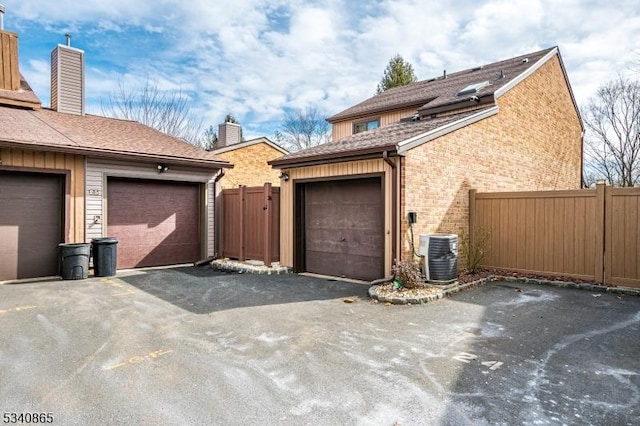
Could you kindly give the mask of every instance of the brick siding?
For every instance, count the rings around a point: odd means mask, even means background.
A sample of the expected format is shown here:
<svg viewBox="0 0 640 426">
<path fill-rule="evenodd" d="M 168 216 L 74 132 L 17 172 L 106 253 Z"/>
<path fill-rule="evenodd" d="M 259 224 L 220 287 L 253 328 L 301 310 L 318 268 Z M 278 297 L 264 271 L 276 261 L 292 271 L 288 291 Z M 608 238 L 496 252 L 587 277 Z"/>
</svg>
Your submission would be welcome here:
<svg viewBox="0 0 640 426">
<path fill-rule="evenodd" d="M 429 142 L 410 151 L 402 161 L 401 217 L 402 257 L 407 260 L 411 255 L 409 233 L 406 215 L 410 210 L 418 213 L 417 222 L 414 226 L 416 251 L 419 243 L 419 234 L 439 232 L 460 234 L 468 231 L 468 193 L 471 188 L 484 191 L 555 190 L 580 188 L 582 155 L 581 126 L 561 69 L 557 55 L 508 92 L 498 99 L 498 114 Z"/>
<path fill-rule="evenodd" d="M 218 154 L 219 157 L 234 164 L 234 168 L 225 171 L 225 175 L 220 182 L 223 189 L 227 189 L 236 188 L 240 185 L 253 186 L 261 186 L 268 181 L 275 186 L 280 186 L 280 171 L 272 168 L 267 162 L 283 155 L 280 151 L 265 143 L 259 143 L 257 144 Z"/>
</svg>

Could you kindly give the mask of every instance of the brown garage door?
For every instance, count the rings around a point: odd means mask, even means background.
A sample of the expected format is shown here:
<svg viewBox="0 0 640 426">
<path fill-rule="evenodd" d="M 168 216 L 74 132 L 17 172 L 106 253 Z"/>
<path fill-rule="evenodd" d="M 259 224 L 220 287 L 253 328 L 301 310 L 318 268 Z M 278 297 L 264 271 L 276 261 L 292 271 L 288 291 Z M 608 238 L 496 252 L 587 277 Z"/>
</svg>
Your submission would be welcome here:
<svg viewBox="0 0 640 426">
<path fill-rule="evenodd" d="M 309 272 L 367 280 L 382 278 L 384 271 L 384 240 L 382 187 L 380 177 L 362 179 L 307 183 L 304 190 L 305 269 Z"/>
<path fill-rule="evenodd" d="M 131 179 L 109 178 L 107 184 L 107 236 L 119 239 L 117 262 L 118 269 L 137 267 L 165 265 L 194 262 L 201 258 L 200 191 L 199 184 Z"/>
<path fill-rule="evenodd" d="M 62 175 L 0 171 L 0 280 L 17 279 L 58 275 L 58 262 L 57 245 L 63 241 L 62 217 L 63 179 Z"/>
</svg>

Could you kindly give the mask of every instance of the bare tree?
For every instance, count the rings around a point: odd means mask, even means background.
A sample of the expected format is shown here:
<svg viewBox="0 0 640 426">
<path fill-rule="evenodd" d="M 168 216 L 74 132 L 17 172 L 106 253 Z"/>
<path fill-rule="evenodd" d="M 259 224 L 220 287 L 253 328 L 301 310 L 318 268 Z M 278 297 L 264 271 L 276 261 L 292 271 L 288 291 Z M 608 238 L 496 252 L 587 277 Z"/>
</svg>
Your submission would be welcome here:
<svg viewBox="0 0 640 426">
<path fill-rule="evenodd" d="M 611 184 L 618 186 L 629 186 L 640 185 L 640 82 L 626 79 L 620 75 L 617 80 L 613 80 L 600 88 L 595 96 L 589 99 L 588 103 L 582 112 L 587 131 L 585 139 L 585 175 L 605 179 Z"/>
<path fill-rule="evenodd" d="M 168 135 L 180 138 L 196 145 L 200 145 L 202 124 L 191 117 L 189 99 L 179 90 L 162 91 L 154 81 L 148 79 L 142 87 L 131 89 L 127 88 L 121 80 L 118 84 L 118 88 L 110 93 L 106 101 L 101 102 L 102 111 L 104 115 L 129 120 L 137 121 Z"/>
<path fill-rule="evenodd" d="M 323 114 L 314 106 L 309 106 L 303 110 L 298 108 L 286 112 L 285 117 L 280 128 L 275 131 L 274 138 L 276 142 L 291 151 L 296 151 L 309 148 L 329 141 L 330 137 L 330 127 Z"/>
</svg>

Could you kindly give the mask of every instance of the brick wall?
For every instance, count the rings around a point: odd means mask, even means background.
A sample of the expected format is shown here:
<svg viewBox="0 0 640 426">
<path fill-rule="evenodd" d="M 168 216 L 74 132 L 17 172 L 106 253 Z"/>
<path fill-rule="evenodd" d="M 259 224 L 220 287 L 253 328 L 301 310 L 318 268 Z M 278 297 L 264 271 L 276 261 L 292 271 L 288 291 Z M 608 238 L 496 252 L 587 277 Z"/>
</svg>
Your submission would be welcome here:
<svg viewBox="0 0 640 426">
<path fill-rule="evenodd" d="M 257 144 L 218 154 L 217 156 L 234 164 L 234 168 L 225 170 L 225 175 L 220 182 L 223 189 L 237 188 L 239 185 L 254 186 L 261 186 L 268 181 L 275 186 L 280 186 L 280 171 L 272 168 L 267 162 L 283 155 L 280 151 L 265 143 L 259 143 Z"/>
<path fill-rule="evenodd" d="M 402 258 L 407 259 L 410 255 L 409 231 L 406 216 L 408 211 L 417 211 L 418 219 L 414 226 L 416 252 L 419 244 L 419 234 L 436 232 L 455 233 L 468 232 L 468 192 L 471 187 L 483 192 L 492 191 L 579 189 L 581 180 L 581 126 L 564 79 L 557 55 L 519 84 L 498 99 L 498 114 L 410 150 L 402 161 L 401 215 L 402 219 Z"/>
</svg>

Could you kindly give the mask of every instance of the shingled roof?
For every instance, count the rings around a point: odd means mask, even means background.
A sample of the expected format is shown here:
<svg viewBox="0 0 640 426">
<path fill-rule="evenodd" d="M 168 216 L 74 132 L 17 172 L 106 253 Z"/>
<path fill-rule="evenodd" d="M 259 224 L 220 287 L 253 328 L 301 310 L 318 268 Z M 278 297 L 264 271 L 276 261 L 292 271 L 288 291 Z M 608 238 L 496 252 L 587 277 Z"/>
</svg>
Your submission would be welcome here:
<svg viewBox="0 0 640 426">
<path fill-rule="evenodd" d="M 413 141 L 419 139 L 423 142 L 438 135 L 437 131 L 441 129 L 452 129 L 456 126 L 467 125 L 497 112 L 497 107 L 487 107 L 479 109 L 424 120 L 399 122 L 365 132 L 358 133 L 341 139 L 289 154 L 268 163 L 275 167 L 297 166 L 311 162 L 347 158 L 377 154 L 387 151 L 395 153 L 401 151 Z"/>
<path fill-rule="evenodd" d="M 426 115 L 449 106 L 453 109 L 457 108 L 459 103 L 468 103 L 471 96 L 490 97 L 500 89 L 506 86 L 548 54 L 557 53 L 557 47 L 552 47 L 544 50 L 481 66 L 476 67 L 442 76 L 386 90 L 381 93 L 342 111 L 328 118 L 329 122 L 333 123 L 344 120 L 368 116 L 387 111 L 414 107 L 420 110 L 421 115 Z M 484 82 L 491 83 L 477 92 L 462 96 L 457 95 L 461 90 L 470 85 Z"/>
<path fill-rule="evenodd" d="M 532 53 L 450 74 L 446 78 L 442 77 L 418 82 L 387 90 L 329 118 L 332 123 L 403 109 L 413 108 L 420 113 L 415 121 L 405 120 L 349 136 L 311 148 L 286 155 L 270 162 L 273 167 L 283 168 L 300 166 L 327 161 L 342 161 L 376 155 L 386 151 L 390 154 L 400 154 L 418 145 L 498 113 L 496 99 L 527 77 L 559 52 L 557 46 Z"/>
<path fill-rule="evenodd" d="M 33 110 L 7 107 L 0 107 L 0 146 L 49 150 L 95 156 L 169 162 L 209 168 L 231 167 L 230 163 L 203 149 L 194 146 L 180 139 L 167 135 L 138 122 L 91 115 L 80 115 L 61 113 L 48 109 Z"/>
</svg>

